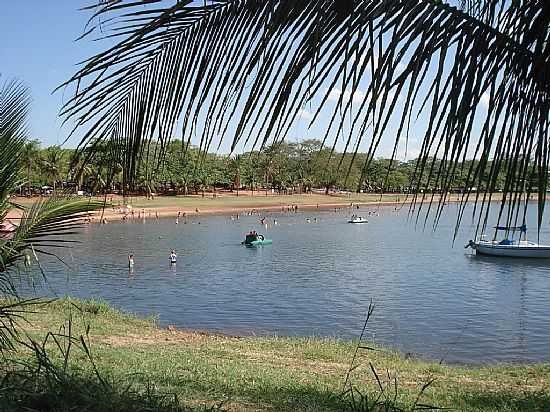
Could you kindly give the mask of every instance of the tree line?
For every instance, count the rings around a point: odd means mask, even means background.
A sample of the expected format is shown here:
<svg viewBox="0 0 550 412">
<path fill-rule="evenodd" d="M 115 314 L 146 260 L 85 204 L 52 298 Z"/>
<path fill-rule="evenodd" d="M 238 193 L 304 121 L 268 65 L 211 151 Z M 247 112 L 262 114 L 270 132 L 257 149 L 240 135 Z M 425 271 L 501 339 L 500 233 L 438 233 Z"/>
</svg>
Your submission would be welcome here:
<svg viewBox="0 0 550 412">
<path fill-rule="evenodd" d="M 246 190 L 254 191 L 271 190 L 281 194 L 306 193 L 313 191 L 322 191 L 326 193 L 333 191 L 391 192 L 439 191 L 442 176 L 452 181 L 454 190 L 461 191 L 468 187 L 478 190 L 489 186 L 496 191 L 504 190 L 508 177 L 502 170 L 490 179 L 492 163 L 481 165 L 475 160 L 467 160 L 458 164 L 446 164 L 442 161 L 435 162 L 437 173 L 419 172 L 419 162 L 432 162 L 426 158 L 403 161 L 382 158 L 372 159 L 365 168 L 366 153 L 342 154 L 322 146 L 322 141 L 311 139 L 298 142 L 272 144 L 261 150 L 232 155 L 204 153 L 194 147 L 187 147 L 179 140 L 173 140 L 169 144 L 162 159 L 150 155 L 139 162 L 132 187 L 123 187 L 124 166 L 114 158 L 108 144 L 99 145 L 80 163 L 74 163 L 75 150 L 62 148 L 56 145 L 42 148 L 36 139 L 26 144 L 24 154 L 24 183 L 21 187 L 21 194 L 35 194 L 47 192 L 58 188 L 80 190 L 89 193 L 117 192 L 121 194 L 195 194 L 224 189 L 233 191 Z M 471 171 L 483 166 L 482 178 L 472 182 L 468 177 Z M 538 178 L 535 173 L 526 185 L 536 186 Z"/>
</svg>

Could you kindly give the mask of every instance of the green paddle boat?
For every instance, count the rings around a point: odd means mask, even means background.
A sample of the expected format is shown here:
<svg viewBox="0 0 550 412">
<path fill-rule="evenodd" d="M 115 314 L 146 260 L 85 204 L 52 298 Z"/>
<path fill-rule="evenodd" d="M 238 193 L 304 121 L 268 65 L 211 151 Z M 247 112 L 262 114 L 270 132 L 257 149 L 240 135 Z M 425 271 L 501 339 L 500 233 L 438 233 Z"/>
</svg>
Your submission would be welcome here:
<svg viewBox="0 0 550 412">
<path fill-rule="evenodd" d="M 260 246 L 272 244 L 272 240 L 270 239 L 265 239 L 264 235 L 253 233 L 255 234 L 247 234 L 244 241 L 241 243 L 247 246 Z"/>
</svg>

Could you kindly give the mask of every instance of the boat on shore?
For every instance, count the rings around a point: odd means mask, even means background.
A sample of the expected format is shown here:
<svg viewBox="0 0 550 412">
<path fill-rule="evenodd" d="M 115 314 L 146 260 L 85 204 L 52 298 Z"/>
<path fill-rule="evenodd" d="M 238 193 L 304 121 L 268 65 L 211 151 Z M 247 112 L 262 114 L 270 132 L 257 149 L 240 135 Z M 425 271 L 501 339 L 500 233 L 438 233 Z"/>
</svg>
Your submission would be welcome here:
<svg viewBox="0 0 550 412">
<path fill-rule="evenodd" d="M 471 240 L 464 248 L 471 247 L 477 254 L 491 256 L 506 257 L 529 258 L 550 258 L 550 245 L 543 245 L 527 240 L 527 230 L 526 225 L 516 227 L 500 226 L 495 227 L 495 235 L 493 240 L 486 240 L 484 234 L 477 241 Z M 504 231 L 508 234 L 512 234 L 511 240 L 507 236 L 500 241 L 496 240 L 499 231 Z M 519 239 L 514 240 L 513 235 L 518 231 L 520 232 Z"/>
<path fill-rule="evenodd" d="M 8 240 L 12 238 L 17 228 L 18 227 L 9 220 L 6 220 L 0 223 L 0 239 Z"/>
<path fill-rule="evenodd" d="M 250 247 L 268 245 L 272 244 L 272 240 L 270 239 L 266 239 L 264 235 L 260 234 L 252 233 L 250 233 L 246 235 L 245 240 L 241 243 L 243 244 Z"/>
<path fill-rule="evenodd" d="M 348 220 L 348 224 L 349 223 L 357 224 L 368 223 L 368 221 L 367 219 L 360 216 L 354 215 L 353 214 L 350 220 Z"/>
</svg>

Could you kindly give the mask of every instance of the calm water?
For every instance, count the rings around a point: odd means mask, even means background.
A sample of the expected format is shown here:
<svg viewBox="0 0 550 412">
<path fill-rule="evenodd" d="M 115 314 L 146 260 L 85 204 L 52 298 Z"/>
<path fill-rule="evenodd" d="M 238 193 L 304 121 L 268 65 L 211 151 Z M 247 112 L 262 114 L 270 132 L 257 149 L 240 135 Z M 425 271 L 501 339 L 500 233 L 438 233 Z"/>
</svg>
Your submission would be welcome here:
<svg viewBox="0 0 550 412">
<path fill-rule="evenodd" d="M 492 362 L 529 362 L 550 360 L 550 262 L 482 258 L 473 256 L 462 248 L 471 236 L 471 228 L 465 226 L 454 247 L 452 241 L 455 206 L 450 206 L 436 233 L 417 229 L 407 219 L 407 212 L 395 213 L 392 208 L 383 209 L 365 225 L 346 224 L 347 212 L 271 214 L 270 219 L 276 218 L 279 224 L 262 231 L 256 216 L 243 216 L 236 222 L 225 216 L 204 217 L 175 225 L 173 219 L 123 224 L 93 225 L 84 229 L 82 243 L 62 252 L 67 268 L 50 259 L 42 258 L 49 285 L 37 288 L 35 293 L 60 296 L 68 294 L 83 298 L 102 298 L 122 309 L 142 315 L 158 314 L 162 324 L 236 334 L 316 335 L 355 338 L 360 333 L 369 301 L 377 305 L 367 335 L 377 343 L 393 346 L 403 351 L 449 362 L 483 363 Z M 273 245 L 260 248 L 247 248 L 240 245 L 244 233 L 253 228 L 273 239 Z M 167 256 L 173 247 L 179 252 L 177 267 L 170 267 Z M 135 270 L 130 274 L 127 268 L 128 251 L 135 253 Z M 550 226 L 545 222 L 540 240 L 550 240 Z"/>
</svg>

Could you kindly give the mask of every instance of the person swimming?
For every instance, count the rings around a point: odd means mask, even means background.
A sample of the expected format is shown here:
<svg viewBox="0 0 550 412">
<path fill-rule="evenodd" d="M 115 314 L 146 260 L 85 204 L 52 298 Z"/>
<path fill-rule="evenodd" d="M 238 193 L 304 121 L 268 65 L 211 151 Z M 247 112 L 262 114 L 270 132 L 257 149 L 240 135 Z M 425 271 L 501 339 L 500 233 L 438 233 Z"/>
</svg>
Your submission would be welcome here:
<svg viewBox="0 0 550 412">
<path fill-rule="evenodd" d="M 177 253 L 176 255 L 175 250 L 172 250 L 169 257 L 171 265 L 172 264 L 176 264 L 177 260 Z"/>
</svg>

